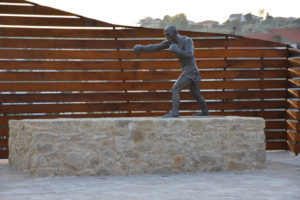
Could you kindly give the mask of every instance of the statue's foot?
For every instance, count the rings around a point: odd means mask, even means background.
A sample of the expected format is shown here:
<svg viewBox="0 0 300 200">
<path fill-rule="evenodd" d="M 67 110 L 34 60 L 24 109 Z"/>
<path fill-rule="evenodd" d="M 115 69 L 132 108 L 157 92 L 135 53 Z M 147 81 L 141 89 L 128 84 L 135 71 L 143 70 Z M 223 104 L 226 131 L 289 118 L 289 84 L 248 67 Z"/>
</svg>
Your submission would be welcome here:
<svg viewBox="0 0 300 200">
<path fill-rule="evenodd" d="M 179 113 L 169 112 L 171 113 L 168 113 L 162 116 L 162 118 L 166 118 L 179 117 Z"/>
<path fill-rule="evenodd" d="M 203 111 L 196 113 L 191 116 L 209 116 L 209 112 L 201 112 Z"/>
</svg>

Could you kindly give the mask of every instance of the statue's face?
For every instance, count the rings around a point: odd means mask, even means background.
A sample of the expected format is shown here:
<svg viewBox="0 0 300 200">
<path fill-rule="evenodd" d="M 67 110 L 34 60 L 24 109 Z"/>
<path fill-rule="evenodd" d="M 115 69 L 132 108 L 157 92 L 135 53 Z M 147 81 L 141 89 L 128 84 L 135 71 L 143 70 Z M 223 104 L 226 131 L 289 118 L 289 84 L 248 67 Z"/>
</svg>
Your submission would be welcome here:
<svg viewBox="0 0 300 200">
<path fill-rule="evenodd" d="M 165 36 L 168 41 L 171 42 L 175 41 L 176 37 L 177 34 L 175 30 L 170 29 L 166 29 L 165 32 Z"/>
</svg>

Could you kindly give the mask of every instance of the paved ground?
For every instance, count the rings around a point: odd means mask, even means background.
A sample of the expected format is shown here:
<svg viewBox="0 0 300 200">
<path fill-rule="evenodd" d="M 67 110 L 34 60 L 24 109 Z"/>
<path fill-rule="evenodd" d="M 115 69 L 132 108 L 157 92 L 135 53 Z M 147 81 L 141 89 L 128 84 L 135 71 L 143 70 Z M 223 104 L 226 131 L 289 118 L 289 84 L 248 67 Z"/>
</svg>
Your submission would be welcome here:
<svg viewBox="0 0 300 200">
<path fill-rule="evenodd" d="M 20 174 L 9 168 L 7 160 L 0 160 L 0 200 L 86 200 L 176 200 L 223 199 L 237 199 L 241 200 L 264 199 L 281 200 L 300 199 L 300 156 L 296 156 L 289 152 L 282 151 L 280 152 L 267 152 L 267 163 L 268 167 L 264 170 L 258 171 L 236 172 L 199 173 L 195 174 L 161 175 L 150 175 L 119 177 L 73 177 L 51 178 L 34 178 Z"/>
</svg>

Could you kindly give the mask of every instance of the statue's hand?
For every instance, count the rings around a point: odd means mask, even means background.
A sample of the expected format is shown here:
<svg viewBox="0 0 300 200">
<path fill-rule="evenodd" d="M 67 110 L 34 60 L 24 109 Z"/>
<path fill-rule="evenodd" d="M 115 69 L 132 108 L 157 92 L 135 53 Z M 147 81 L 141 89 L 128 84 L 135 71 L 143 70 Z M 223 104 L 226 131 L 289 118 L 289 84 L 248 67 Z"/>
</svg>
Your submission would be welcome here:
<svg viewBox="0 0 300 200">
<path fill-rule="evenodd" d="M 135 45 L 133 49 L 136 55 L 137 54 L 138 54 L 142 51 L 143 47 L 142 45 Z"/>
<path fill-rule="evenodd" d="M 178 45 L 175 44 L 171 44 L 170 46 L 170 50 L 172 53 L 176 53 L 177 52 L 179 48 Z"/>
</svg>

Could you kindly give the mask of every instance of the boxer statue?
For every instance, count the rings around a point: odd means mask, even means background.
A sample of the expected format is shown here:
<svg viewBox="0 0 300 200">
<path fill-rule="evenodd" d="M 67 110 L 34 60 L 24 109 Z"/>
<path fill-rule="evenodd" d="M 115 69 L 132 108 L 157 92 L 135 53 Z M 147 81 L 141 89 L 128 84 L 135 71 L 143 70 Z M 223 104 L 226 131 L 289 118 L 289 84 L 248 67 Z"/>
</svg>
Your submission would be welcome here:
<svg viewBox="0 0 300 200">
<path fill-rule="evenodd" d="M 171 117 L 179 117 L 180 93 L 185 87 L 189 86 L 191 94 L 196 100 L 201 110 L 199 113 L 192 115 L 195 116 L 208 116 L 209 114 L 205 100 L 203 96 L 200 91 L 200 80 L 201 80 L 196 63 L 194 56 L 194 48 L 192 39 L 186 36 L 181 36 L 178 32 L 176 27 L 171 25 L 166 27 L 164 31 L 166 39 L 162 42 L 157 44 L 143 45 L 134 45 L 134 51 L 137 55 L 142 52 L 151 52 L 158 51 L 169 48 L 170 52 L 174 53 L 178 58 L 182 68 L 182 72 L 172 88 L 172 110 L 168 113 L 163 116 L 164 118 Z"/>
</svg>

